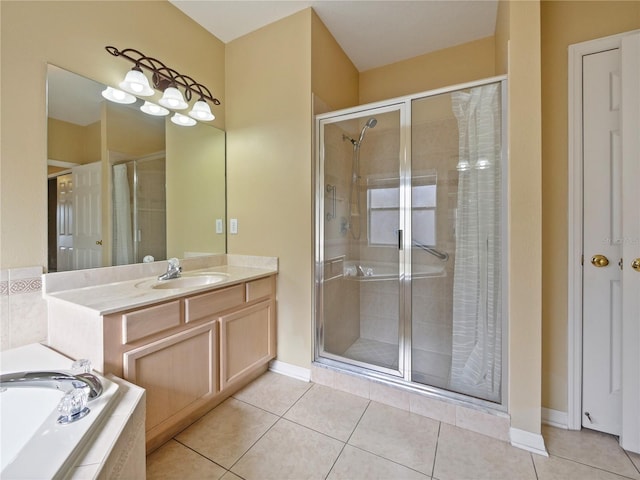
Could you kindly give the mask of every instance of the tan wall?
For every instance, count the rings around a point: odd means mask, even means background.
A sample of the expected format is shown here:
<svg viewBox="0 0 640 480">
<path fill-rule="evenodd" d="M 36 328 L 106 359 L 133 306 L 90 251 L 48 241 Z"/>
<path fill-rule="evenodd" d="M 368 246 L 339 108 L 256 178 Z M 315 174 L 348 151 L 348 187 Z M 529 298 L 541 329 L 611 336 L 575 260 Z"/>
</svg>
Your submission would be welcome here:
<svg viewBox="0 0 640 480">
<path fill-rule="evenodd" d="M 640 2 L 634 1 L 543 1 L 541 5 L 542 47 L 543 64 L 542 68 L 543 156 L 542 173 L 543 195 L 542 259 L 543 337 L 543 354 L 542 403 L 545 407 L 561 411 L 567 411 L 567 290 L 568 274 L 567 270 L 568 234 L 567 216 L 568 172 L 568 141 L 567 136 L 568 114 L 568 45 L 640 28 Z"/>
<path fill-rule="evenodd" d="M 509 10 L 510 2 L 507 0 L 499 0 L 497 14 L 495 32 L 495 74 L 497 75 L 506 74 L 508 67 L 508 50 L 509 28 Z"/>
<path fill-rule="evenodd" d="M 228 252 L 236 254 L 270 255 L 279 257 L 278 294 L 278 360 L 308 368 L 311 360 L 312 262 L 313 257 L 311 183 L 311 10 L 307 9 L 233 41 L 226 45 L 226 75 L 227 95 L 228 217 L 238 219 L 238 234 L 228 237 Z"/>
<path fill-rule="evenodd" d="M 0 267 L 7 268 L 47 264 L 46 160 L 47 156 L 45 95 L 45 86 L 47 63 L 51 63 L 105 84 L 116 85 L 131 66 L 129 62 L 109 55 L 104 48 L 107 44 L 121 48 L 135 48 L 202 82 L 224 103 L 213 109 L 217 117 L 214 125 L 224 128 L 226 101 L 224 87 L 224 44 L 165 1 L 136 1 L 118 2 L 118 9 L 113 2 L 1 1 L 1 95 L 2 99 L 0 153 L 0 219 Z M 171 41 L 167 41 L 167 32 L 171 32 Z"/>
<path fill-rule="evenodd" d="M 360 78 L 359 95 L 361 104 L 392 98 L 465 82 L 491 77 L 495 75 L 495 48 L 494 37 L 488 37 L 476 41 L 441 50 L 396 63 L 362 72 Z"/>
<path fill-rule="evenodd" d="M 104 104 L 106 108 L 106 130 L 105 134 L 106 146 L 109 151 L 126 154 L 128 158 L 138 157 L 162 151 L 165 149 L 165 118 L 146 115 L 136 109 L 106 101 Z"/>
<path fill-rule="evenodd" d="M 185 258 L 185 252 L 196 253 L 226 253 L 225 233 L 217 234 L 215 227 L 216 219 L 221 219 L 224 225 L 226 216 L 225 163 L 225 132 L 201 123 L 191 127 L 178 126 L 167 120 L 166 151 L 167 241 L 167 257 Z"/>
<path fill-rule="evenodd" d="M 508 56 L 509 94 L 508 114 L 509 148 L 508 196 L 509 200 L 509 254 L 509 407 L 512 428 L 540 434 L 541 407 L 541 264 L 539 260 L 541 251 L 541 149 L 540 12 L 539 0 L 525 1 L 512 1 L 509 6 L 508 34 L 509 42 Z"/>
<path fill-rule="evenodd" d="M 100 160 L 100 121 L 87 126 L 81 126 L 48 117 L 47 155 L 49 159 L 81 164 L 91 163 Z M 95 135 L 97 130 L 98 136 Z"/>
<path fill-rule="evenodd" d="M 331 110 L 336 110 L 353 106 L 358 104 L 359 78 L 358 71 L 315 12 L 312 11 L 312 36 L 311 40 L 312 56 L 312 67 L 311 72 L 312 90 L 315 95 L 324 101 Z"/>
</svg>

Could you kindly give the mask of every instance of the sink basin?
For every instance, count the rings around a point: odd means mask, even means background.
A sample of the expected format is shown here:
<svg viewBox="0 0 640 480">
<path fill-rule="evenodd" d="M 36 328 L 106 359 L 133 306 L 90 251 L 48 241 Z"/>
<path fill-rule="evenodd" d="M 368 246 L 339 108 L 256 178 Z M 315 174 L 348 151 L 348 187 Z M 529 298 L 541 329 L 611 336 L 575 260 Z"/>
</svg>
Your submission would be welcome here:
<svg viewBox="0 0 640 480">
<path fill-rule="evenodd" d="M 184 276 L 174 279 L 159 281 L 153 281 L 152 283 L 144 282 L 136 286 L 140 287 L 149 287 L 153 289 L 170 289 L 191 288 L 215 284 L 228 279 L 224 274 L 198 274 L 196 275 Z"/>
</svg>

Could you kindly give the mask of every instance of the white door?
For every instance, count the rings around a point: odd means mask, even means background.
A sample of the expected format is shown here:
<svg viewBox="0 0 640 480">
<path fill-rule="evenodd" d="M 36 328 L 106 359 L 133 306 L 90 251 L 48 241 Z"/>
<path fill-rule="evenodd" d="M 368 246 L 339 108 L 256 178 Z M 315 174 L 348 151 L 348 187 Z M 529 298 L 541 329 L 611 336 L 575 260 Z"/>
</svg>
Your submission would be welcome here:
<svg viewBox="0 0 640 480">
<path fill-rule="evenodd" d="M 73 198 L 75 219 L 74 224 L 74 269 L 80 269 L 102 267 L 102 223 L 101 212 L 102 208 L 101 193 L 101 162 L 79 166 L 72 169 L 74 185 Z"/>
<path fill-rule="evenodd" d="M 628 450 L 640 451 L 640 265 L 634 261 L 640 256 L 640 198 L 636 184 L 640 174 L 640 34 L 624 37 L 618 47 L 582 56 L 583 140 L 583 251 L 584 255 L 582 305 L 583 332 L 582 367 L 582 426 L 620 436 L 621 445 Z"/>
<path fill-rule="evenodd" d="M 57 177 L 57 205 L 56 209 L 57 259 L 57 271 L 65 271 L 73 269 L 73 182 L 71 174 L 65 174 Z"/>
<path fill-rule="evenodd" d="M 582 423 L 584 427 L 618 435 L 621 427 L 621 395 L 622 271 L 619 263 L 622 256 L 622 240 L 623 236 L 621 211 L 622 191 L 622 167 L 620 117 L 621 96 L 620 69 L 620 49 L 615 49 L 583 56 L 583 172 L 584 177 L 583 198 L 584 211 L 583 236 L 583 380 Z"/>
<path fill-rule="evenodd" d="M 623 164 L 623 202 L 622 206 L 623 226 L 622 252 L 623 258 L 623 299 L 622 382 L 623 386 L 622 407 L 622 427 L 620 441 L 622 447 L 628 450 L 640 453 L 640 190 L 637 183 L 640 178 L 640 32 L 622 39 L 622 95 L 624 100 L 622 108 Z"/>
</svg>

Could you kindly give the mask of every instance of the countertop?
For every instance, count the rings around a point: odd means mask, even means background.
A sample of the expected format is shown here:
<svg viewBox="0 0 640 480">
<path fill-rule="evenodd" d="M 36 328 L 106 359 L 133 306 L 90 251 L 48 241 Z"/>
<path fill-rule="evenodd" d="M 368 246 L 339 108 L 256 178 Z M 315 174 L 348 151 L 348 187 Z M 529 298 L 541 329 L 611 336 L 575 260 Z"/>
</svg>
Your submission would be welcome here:
<svg viewBox="0 0 640 480">
<path fill-rule="evenodd" d="M 157 276 L 144 277 L 122 281 L 60 291 L 44 294 L 45 300 L 65 302 L 90 310 L 94 314 L 105 315 L 199 293 L 216 290 L 243 282 L 276 274 L 279 269 L 263 266 L 219 265 L 200 269 L 183 272 L 183 276 L 206 273 L 216 273 L 224 275 L 225 279 L 213 284 L 176 288 L 155 289 L 150 286 L 157 282 Z"/>
</svg>

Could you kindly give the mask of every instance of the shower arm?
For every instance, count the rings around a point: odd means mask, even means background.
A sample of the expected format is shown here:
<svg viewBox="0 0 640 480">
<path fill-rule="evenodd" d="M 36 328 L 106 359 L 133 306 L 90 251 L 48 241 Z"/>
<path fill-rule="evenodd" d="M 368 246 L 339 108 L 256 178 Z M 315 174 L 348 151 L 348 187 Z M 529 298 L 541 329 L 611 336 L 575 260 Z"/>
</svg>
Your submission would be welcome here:
<svg viewBox="0 0 640 480">
<path fill-rule="evenodd" d="M 432 247 L 423 244 L 414 240 L 412 242 L 413 246 L 417 247 L 426 252 L 434 256 L 443 261 L 447 261 L 449 257 L 448 253 L 440 251 Z"/>
</svg>

